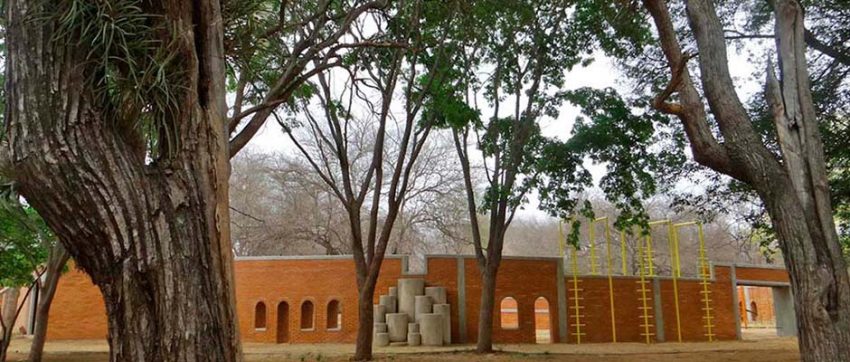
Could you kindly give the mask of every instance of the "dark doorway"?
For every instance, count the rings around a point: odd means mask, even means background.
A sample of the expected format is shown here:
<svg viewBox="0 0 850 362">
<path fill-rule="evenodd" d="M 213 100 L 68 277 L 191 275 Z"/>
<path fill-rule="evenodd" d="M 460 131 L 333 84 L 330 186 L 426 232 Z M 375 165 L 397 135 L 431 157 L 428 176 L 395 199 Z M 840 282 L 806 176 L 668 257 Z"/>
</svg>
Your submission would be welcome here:
<svg viewBox="0 0 850 362">
<path fill-rule="evenodd" d="M 277 330 L 276 339 L 277 343 L 289 343 L 289 307 L 287 302 L 280 302 L 277 308 Z"/>
</svg>

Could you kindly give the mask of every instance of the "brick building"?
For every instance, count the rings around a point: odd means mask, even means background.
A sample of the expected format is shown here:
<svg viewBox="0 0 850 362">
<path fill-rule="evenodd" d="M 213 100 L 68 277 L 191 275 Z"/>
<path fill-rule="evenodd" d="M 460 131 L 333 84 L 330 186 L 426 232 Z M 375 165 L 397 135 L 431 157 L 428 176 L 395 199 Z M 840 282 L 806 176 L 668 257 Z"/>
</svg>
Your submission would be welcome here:
<svg viewBox="0 0 850 362">
<path fill-rule="evenodd" d="M 758 285 L 770 287 L 788 299 L 774 304 L 787 315 L 790 298 L 787 273 L 783 269 L 735 265 L 714 265 L 704 286 L 699 279 L 680 278 L 674 282 L 669 276 L 648 277 L 643 284 L 637 276 L 608 276 L 572 276 L 565 273 L 561 258 L 504 257 L 497 281 L 496 306 L 502 308 L 494 313 L 494 341 L 498 343 L 533 343 L 537 342 L 576 343 L 617 342 L 674 341 L 693 341 L 740 339 L 739 285 Z M 238 257 L 235 264 L 237 310 L 241 336 L 245 341 L 273 343 L 353 343 L 356 337 L 357 299 L 354 264 L 349 256 Z M 452 342 L 473 343 L 477 334 L 481 282 L 474 257 L 437 255 L 425 257 L 425 270 L 419 274 L 408 271 L 408 258 L 401 256 L 387 256 L 376 289 L 376 299 L 400 278 L 423 278 L 427 285 L 446 286 L 448 302 L 451 306 Z M 50 316 L 48 339 L 104 339 L 107 333 L 105 310 L 101 294 L 84 273 L 74 270 L 61 278 Z M 709 307 L 711 325 L 706 325 L 706 302 Z"/>
</svg>

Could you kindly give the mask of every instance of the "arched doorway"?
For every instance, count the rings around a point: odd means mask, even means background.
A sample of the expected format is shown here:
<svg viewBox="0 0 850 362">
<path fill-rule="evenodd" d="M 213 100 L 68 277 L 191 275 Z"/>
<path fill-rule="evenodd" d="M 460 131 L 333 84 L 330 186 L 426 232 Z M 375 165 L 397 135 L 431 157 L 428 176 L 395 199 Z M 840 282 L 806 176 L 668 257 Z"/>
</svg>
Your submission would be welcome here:
<svg viewBox="0 0 850 362">
<path fill-rule="evenodd" d="M 287 302 L 279 302 L 277 309 L 277 322 L 276 343 L 289 343 L 289 307 Z"/>
<path fill-rule="evenodd" d="M 540 297 L 535 300 L 534 306 L 535 316 L 535 327 L 536 343 L 552 343 L 551 330 L 551 323 L 549 303 L 545 297 Z"/>
</svg>

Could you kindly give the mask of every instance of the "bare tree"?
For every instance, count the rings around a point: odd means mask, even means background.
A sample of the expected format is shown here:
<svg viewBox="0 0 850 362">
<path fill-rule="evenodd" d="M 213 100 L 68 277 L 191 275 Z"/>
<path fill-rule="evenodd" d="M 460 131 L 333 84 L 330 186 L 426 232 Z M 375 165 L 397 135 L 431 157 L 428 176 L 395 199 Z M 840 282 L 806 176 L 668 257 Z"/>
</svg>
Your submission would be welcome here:
<svg viewBox="0 0 850 362">
<path fill-rule="evenodd" d="M 377 278 L 397 220 L 414 181 L 413 170 L 431 133 L 435 119 L 422 113 L 425 103 L 444 80 L 446 74 L 440 70 L 445 60 L 443 40 L 423 36 L 424 27 L 419 22 L 423 9 L 420 1 L 401 3 L 393 9 L 396 19 L 406 25 L 396 34 L 391 30 L 387 33 L 401 42 L 410 43 L 409 47 L 374 50 L 370 54 L 360 53 L 354 66 L 346 67 L 342 81 L 336 81 L 335 74 L 317 76 L 315 103 L 303 102 L 299 108 L 304 126 L 298 130 L 290 123 L 279 120 L 286 133 L 319 177 L 324 181 L 347 211 L 351 246 L 355 263 L 358 292 L 358 332 L 354 360 L 367 360 L 372 358 L 373 299 Z M 371 146 L 366 153 L 351 145 L 350 139 L 359 135 L 370 140 Z M 385 27 L 384 20 L 374 16 L 372 26 Z M 371 25 L 356 25 L 360 35 Z M 431 24 L 437 29 L 452 22 Z M 399 98 L 404 101 L 400 104 L 393 102 Z"/>
</svg>

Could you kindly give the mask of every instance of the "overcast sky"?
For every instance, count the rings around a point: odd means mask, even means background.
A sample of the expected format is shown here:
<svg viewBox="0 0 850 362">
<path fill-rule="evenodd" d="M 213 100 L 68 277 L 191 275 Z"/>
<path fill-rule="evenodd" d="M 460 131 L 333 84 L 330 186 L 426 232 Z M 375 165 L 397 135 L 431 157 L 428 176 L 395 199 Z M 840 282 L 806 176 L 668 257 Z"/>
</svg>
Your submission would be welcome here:
<svg viewBox="0 0 850 362">
<path fill-rule="evenodd" d="M 622 94 L 628 93 L 629 89 L 628 79 L 618 71 L 612 60 L 602 55 L 598 55 L 595 61 L 586 67 L 577 67 L 567 73 L 565 89 L 574 89 L 585 87 L 601 88 L 612 87 Z M 752 79 L 752 75 L 756 67 L 764 67 L 764 64 L 750 64 L 746 51 L 730 45 L 728 51 L 730 59 L 730 70 L 737 86 L 738 93 L 744 100 L 761 91 L 761 80 Z M 249 143 L 249 147 L 256 151 L 267 152 L 281 152 L 295 154 L 295 150 L 290 140 L 282 132 L 278 124 L 271 120 L 266 122 L 262 129 Z M 579 109 L 566 102 L 561 108 L 558 119 L 551 119 L 547 118 L 540 123 L 544 136 L 555 137 L 565 140 L 568 138 L 576 117 L 580 114 Z M 530 203 L 522 210 L 517 213 L 519 218 L 544 218 L 548 217 L 544 212 L 537 209 L 537 203 L 536 195 L 530 195 Z M 605 171 L 603 165 L 587 165 L 597 182 Z M 690 184 L 682 187 L 695 187 Z M 485 108 L 483 114 L 489 114 Z"/>
</svg>

